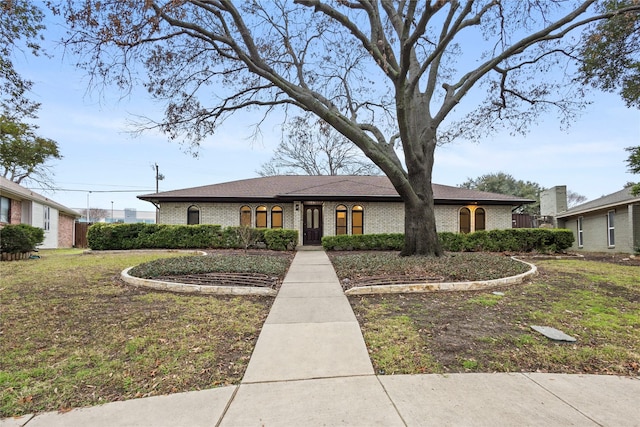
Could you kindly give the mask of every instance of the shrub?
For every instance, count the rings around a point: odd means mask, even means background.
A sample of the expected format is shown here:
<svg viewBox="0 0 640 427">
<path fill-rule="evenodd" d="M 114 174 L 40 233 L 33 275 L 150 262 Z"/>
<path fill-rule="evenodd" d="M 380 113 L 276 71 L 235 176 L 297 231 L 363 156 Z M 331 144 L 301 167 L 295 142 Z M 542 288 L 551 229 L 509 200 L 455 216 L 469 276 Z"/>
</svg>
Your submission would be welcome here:
<svg viewBox="0 0 640 427">
<path fill-rule="evenodd" d="M 19 224 L 15 225 L 7 225 L 0 229 L 0 252 L 9 253 L 23 253 L 30 252 L 36 249 L 36 247 L 44 241 L 44 230 L 40 228 L 31 226 L 26 224 Z"/>
<path fill-rule="evenodd" d="M 563 229 L 506 229 L 504 230 L 478 231 L 473 233 L 465 234 L 446 232 L 438 233 L 443 249 L 450 252 L 528 252 L 535 251 L 545 253 L 561 252 L 571 247 L 574 241 L 573 233 L 569 230 Z M 353 235 L 325 236 L 322 240 L 323 247 L 327 250 L 401 250 L 404 243 L 404 234 L 372 234 L 370 235 Z"/>
<path fill-rule="evenodd" d="M 89 228 L 87 237 L 89 248 L 96 250 L 142 249 L 186 249 L 209 248 L 235 248 L 264 247 L 277 250 L 293 249 L 297 241 L 297 232 L 293 230 L 273 230 L 251 229 L 244 227 L 227 227 L 223 229 L 220 225 L 177 225 L 136 223 L 132 224 L 114 224 L 96 223 Z M 270 232 L 270 238 L 266 237 L 266 232 Z"/>
</svg>

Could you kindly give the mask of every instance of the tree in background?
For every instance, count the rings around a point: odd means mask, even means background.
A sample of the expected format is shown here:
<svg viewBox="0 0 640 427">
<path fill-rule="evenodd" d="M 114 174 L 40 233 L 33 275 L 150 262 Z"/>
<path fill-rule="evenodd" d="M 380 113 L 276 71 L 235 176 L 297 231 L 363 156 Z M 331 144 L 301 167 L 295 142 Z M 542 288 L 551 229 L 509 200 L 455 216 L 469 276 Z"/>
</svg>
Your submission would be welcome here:
<svg viewBox="0 0 640 427">
<path fill-rule="evenodd" d="M 285 129 L 287 133 L 276 149 L 274 156 L 267 162 L 263 164 L 257 173 L 262 176 L 285 175 L 378 175 L 382 172 L 371 161 L 364 157 L 358 148 L 328 125 L 320 120 L 315 119 L 310 115 L 295 117 L 286 124 Z"/>
<path fill-rule="evenodd" d="M 619 91 L 627 106 L 640 108 L 640 16 L 635 12 L 617 14 L 608 20 L 602 21 L 589 31 L 584 34 L 580 54 L 582 61 L 580 69 L 580 78 L 583 84 L 590 84 L 594 87 L 607 92 L 614 92 Z M 599 6 L 600 12 L 609 12 L 619 10 L 629 6 L 638 5 L 638 0 L 605 0 Z"/>
<path fill-rule="evenodd" d="M 31 181 L 47 187 L 52 187 L 52 180 L 53 174 L 48 163 L 53 160 L 62 158 L 57 143 L 53 140 L 41 137 L 34 133 L 34 127 L 14 120 L 4 115 L 0 115 L 0 175 L 16 183 L 21 184 L 25 181 Z"/>
<path fill-rule="evenodd" d="M 164 119 L 150 119 L 146 128 L 160 129 L 172 139 L 181 139 L 196 147 L 236 111 L 261 108 L 265 114 L 277 108 L 296 108 L 314 114 L 358 147 L 386 174 L 404 202 L 405 240 L 402 255 L 442 255 L 442 248 L 436 230 L 432 177 L 435 146 L 457 139 L 480 140 L 503 127 L 522 133 L 543 114 L 553 111 L 566 123 L 581 106 L 579 93 L 571 92 L 571 77 L 559 71 L 576 59 L 574 43 L 567 36 L 588 25 L 613 16 L 620 11 L 594 12 L 595 0 L 586 0 L 570 6 L 567 2 L 530 0 L 427 1 L 355 0 L 350 1 L 286 0 L 239 2 L 221 0 L 201 1 L 136 1 L 66 0 L 62 11 L 72 29 L 66 45 L 77 52 L 94 81 L 115 84 L 126 90 L 142 82 L 152 96 L 166 103 Z M 147 68 L 145 75 L 136 68 L 137 63 Z M 640 5 L 625 8 L 637 14 Z M 468 94 L 485 95 L 484 102 Z"/>
<path fill-rule="evenodd" d="M 626 149 L 630 154 L 627 163 L 629 172 L 636 174 L 640 174 L 640 146 L 636 146 L 634 147 L 629 147 Z M 640 183 L 632 184 L 631 192 L 635 196 L 640 195 Z"/>
<path fill-rule="evenodd" d="M 88 209 L 82 209 L 78 211 L 83 217 L 87 219 L 87 222 L 97 222 L 104 218 L 108 218 L 109 214 L 107 210 L 101 208 L 91 207 Z"/>
<path fill-rule="evenodd" d="M 42 23 L 44 16 L 43 12 L 32 2 L 28 0 L 10 0 L 0 2 L 0 105 L 2 109 L 0 113 L 15 119 L 21 119 L 25 117 L 35 117 L 39 104 L 28 99 L 26 95 L 32 88 L 33 83 L 20 75 L 15 69 L 12 58 L 16 50 L 20 52 L 29 51 L 34 55 L 39 55 L 42 51 L 39 43 L 42 38 L 41 33 L 45 28 Z"/>
<path fill-rule="evenodd" d="M 475 190 L 515 196 L 535 200 L 535 203 L 523 206 L 519 208 L 518 213 L 527 213 L 535 215 L 540 213 L 540 192 L 545 189 L 537 183 L 521 180 L 517 180 L 512 176 L 502 172 L 487 174 L 474 179 L 469 178 L 459 187 Z"/>
<path fill-rule="evenodd" d="M 474 179 L 469 178 L 459 186 L 463 188 L 516 196 L 535 200 L 535 203 L 528 205 L 519 208 L 518 213 L 527 213 L 533 215 L 540 215 L 540 192 L 546 189 L 537 183 L 529 181 L 518 180 L 509 174 L 500 172 L 483 175 Z M 570 190 L 567 190 L 567 205 L 569 209 L 587 200 L 586 197 Z"/>
</svg>

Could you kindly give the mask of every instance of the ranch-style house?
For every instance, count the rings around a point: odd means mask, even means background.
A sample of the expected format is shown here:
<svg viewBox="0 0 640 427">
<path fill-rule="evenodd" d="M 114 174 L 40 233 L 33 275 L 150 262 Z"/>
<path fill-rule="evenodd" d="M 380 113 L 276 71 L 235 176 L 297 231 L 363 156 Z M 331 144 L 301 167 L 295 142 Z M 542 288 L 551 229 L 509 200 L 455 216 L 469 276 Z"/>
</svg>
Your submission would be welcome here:
<svg viewBox="0 0 640 427">
<path fill-rule="evenodd" d="M 223 226 L 247 226 L 259 228 L 284 228 L 299 230 L 299 245 L 319 245 L 323 236 L 348 234 L 404 233 L 404 208 L 402 200 L 386 176 L 270 176 L 142 195 L 137 198 L 153 203 L 159 209 L 159 224 L 215 224 Z M 433 184 L 437 231 L 445 231 L 466 233 L 481 230 L 512 228 L 512 211 L 521 205 L 534 202 L 524 198 Z"/>
</svg>

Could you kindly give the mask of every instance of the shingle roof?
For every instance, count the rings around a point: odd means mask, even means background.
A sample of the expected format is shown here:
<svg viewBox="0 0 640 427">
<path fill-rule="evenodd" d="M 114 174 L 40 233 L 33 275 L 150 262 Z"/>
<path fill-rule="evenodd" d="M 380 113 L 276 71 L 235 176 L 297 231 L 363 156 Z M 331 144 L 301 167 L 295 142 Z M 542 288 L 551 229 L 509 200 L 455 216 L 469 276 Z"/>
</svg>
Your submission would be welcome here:
<svg viewBox="0 0 640 427">
<path fill-rule="evenodd" d="M 627 205 L 633 203 L 640 203 L 640 196 L 633 196 L 631 193 L 631 187 L 628 187 L 619 191 L 579 205 L 557 215 L 557 218 L 561 218 L 583 214 L 592 211 L 610 208 L 621 205 Z"/>
<path fill-rule="evenodd" d="M 0 193 L 5 194 L 8 196 L 14 196 L 11 198 L 17 198 L 35 201 L 54 208 L 68 215 L 75 217 L 80 217 L 81 215 L 74 210 L 58 203 L 9 180 L 3 177 L 0 177 Z"/>
<path fill-rule="evenodd" d="M 273 200 L 344 200 L 348 199 L 359 200 L 374 200 L 401 201 L 400 196 L 386 176 L 297 176 L 287 175 L 253 178 L 210 185 L 142 195 L 138 196 L 139 199 L 155 202 L 164 201 L 190 201 Z M 435 203 L 478 202 L 493 204 L 519 205 L 533 202 L 533 200 L 507 195 L 483 192 L 455 187 L 433 184 Z"/>
</svg>

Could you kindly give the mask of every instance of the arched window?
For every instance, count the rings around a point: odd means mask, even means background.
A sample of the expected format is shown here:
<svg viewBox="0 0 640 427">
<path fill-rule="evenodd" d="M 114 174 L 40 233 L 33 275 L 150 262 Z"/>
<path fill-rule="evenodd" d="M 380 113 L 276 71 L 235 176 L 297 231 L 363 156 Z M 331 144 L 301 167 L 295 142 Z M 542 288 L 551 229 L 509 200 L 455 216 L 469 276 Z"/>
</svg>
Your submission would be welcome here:
<svg viewBox="0 0 640 427">
<path fill-rule="evenodd" d="M 336 208 L 336 235 L 347 235 L 347 207 L 343 205 L 338 205 Z"/>
<path fill-rule="evenodd" d="M 279 229 L 283 228 L 283 209 L 279 206 L 274 206 L 271 210 L 271 228 L 279 228 Z"/>
<path fill-rule="evenodd" d="M 459 217 L 460 229 L 461 234 L 462 233 L 470 233 L 471 231 L 471 218 L 470 211 L 468 208 L 464 207 L 460 209 Z"/>
<path fill-rule="evenodd" d="M 199 224 L 200 222 L 200 211 L 198 207 L 194 205 L 193 205 L 188 208 L 187 217 L 187 223 L 188 225 L 192 225 Z"/>
<path fill-rule="evenodd" d="M 258 228 L 266 228 L 267 226 L 267 213 L 268 211 L 266 206 L 258 206 L 256 209 L 255 227 Z"/>
<path fill-rule="evenodd" d="M 352 234 L 355 235 L 363 234 L 363 206 L 357 205 L 352 208 Z"/>
<path fill-rule="evenodd" d="M 249 206 L 245 205 L 240 208 L 240 226 L 249 227 L 251 227 L 251 209 Z"/>
<path fill-rule="evenodd" d="M 475 219 L 475 224 L 474 231 L 478 231 L 485 230 L 485 210 L 482 208 L 477 208 L 474 213 Z"/>
</svg>

